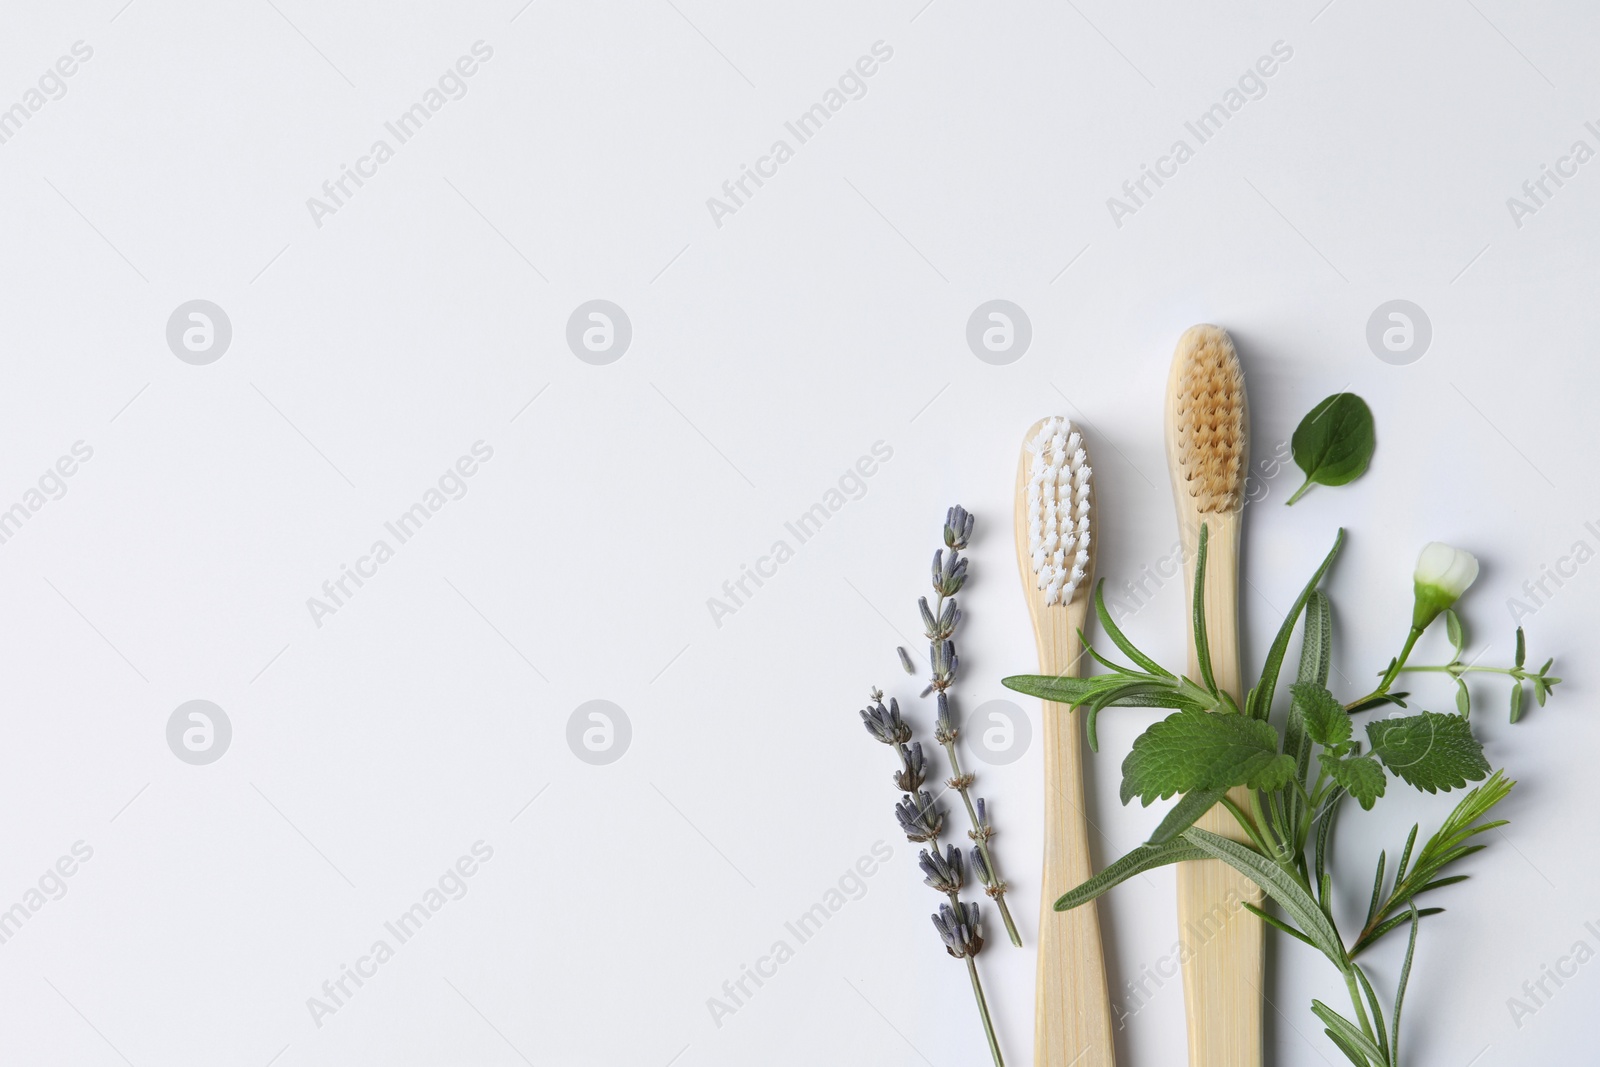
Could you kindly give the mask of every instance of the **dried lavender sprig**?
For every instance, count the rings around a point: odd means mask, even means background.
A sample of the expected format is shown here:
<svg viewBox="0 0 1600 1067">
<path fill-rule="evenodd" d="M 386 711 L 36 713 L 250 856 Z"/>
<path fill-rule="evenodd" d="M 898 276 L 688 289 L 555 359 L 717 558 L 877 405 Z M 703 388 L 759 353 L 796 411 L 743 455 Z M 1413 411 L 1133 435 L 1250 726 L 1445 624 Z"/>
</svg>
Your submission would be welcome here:
<svg viewBox="0 0 1600 1067">
<path fill-rule="evenodd" d="M 910 841 L 931 845 L 918 854 L 926 885 L 946 895 L 949 900 L 934 917 L 935 926 L 951 955 L 965 960 L 985 1033 L 996 1067 L 1005 1067 L 973 957 L 983 948 L 978 903 L 964 904 L 958 897 L 967 880 L 963 852 L 953 844 L 941 851 L 938 839 L 944 827 L 944 814 L 928 791 L 920 788 L 926 776 L 926 764 L 921 743 L 914 740 L 910 725 L 901 717 L 897 701 L 891 698 L 887 707 L 883 703 L 881 690 L 871 689 L 871 704 L 859 712 L 867 731 L 878 741 L 893 746 L 902 764 L 894 776 L 895 785 L 904 793 L 894 810 L 900 827 Z"/>
<path fill-rule="evenodd" d="M 922 696 L 937 692 L 938 713 L 935 738 L 945 749 L 953 772 L 948 784 L 960 793 L 972 827 L 968 834 L 982 854 L 981 870 L 989 876 L 983 883 L 996 904 L 1013 946 L 1021 947 L 1022 941 L 1005 899 L 1007 885 L 1000 876 L 988 840 L 994 835 L 981 797 L 974 803 L 970 789 L 975 777 L 962 771 L 956 744 L 959 734 L 950 711 L 948 692 L 955 682 L 960 664 L 952 638 L 963 617 L 954 595 L 965 582 L 968 562 L 959 552 L 969 544 L 976 518 L 959 505 L 948 510 L 943 533 L 946 548 L 935 553 L 932 575 L 937 600 L 931 608 L 925 596 L 917 602 L 930 643 L 931 679 Z"/>
<path fill-rule="evenodd" d="M 938 694 L 939 713 L 936 738 L 944 747 L 951 762 L 953 774 L 946 784 L 958 791 L 968 812 L 971 828 L 967 835 L 974 841 L 975 869 L 989 896 L 995 900 L 1013 944 L 1020 947 L 1021 939 L 1005 903 L 1006 883 L 999 875 L 989 841 L 996 834 L 989 819 L 984 798 L 971 796 L 972 775 L 961 771 L 956 743 L 960 733 L 949 713 L 947 694 L 942 692 Z"/>
<path fill-rule="evenodd" d="M 977 905 L 965 905 L 958 901 L 951 905 L 941 905 L 939 913 L 931 917 L 950 955 L 966 961 L 975 995 L 995 1062 L 1003 1067 L 1001 1054 L 995 1036 L 985 997 L 977 974 L 974 958 L 983 945 Z"/>
</svg>

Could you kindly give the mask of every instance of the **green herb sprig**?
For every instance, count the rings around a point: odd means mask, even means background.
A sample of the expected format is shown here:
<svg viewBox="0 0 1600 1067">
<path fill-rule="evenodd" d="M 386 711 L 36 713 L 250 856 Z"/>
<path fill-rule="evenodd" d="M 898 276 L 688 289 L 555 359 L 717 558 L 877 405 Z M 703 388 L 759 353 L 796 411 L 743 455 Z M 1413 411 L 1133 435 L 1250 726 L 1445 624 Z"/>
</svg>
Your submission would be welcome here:
<svg viewBox="0 0 1600 1067">
<path fill-rule="evenodd" d="M 1344 541 L 1343 531 L 1291 607 L 1241 708 L 1213 683 L 1202 604 L 1208 530 L 1202 526 L 1195 569 L 1194 626 L 1200 681 L 1177 675 L 1140 651 L 1116 626 L 1097 586 L 1094 603 L 1102 629 L 1130 663 L 1118 664 L 1090 647 L 1091 655 L 1111 673 L 1080 679 L 1034 675 L 1006 678 L 1003 684 L 1020 692 L 1085 710 L 1085 728 L 1096 749 L 1095 719 L 1105 707 L 1128 705 L 1174 709 L 1137 738 L 1123 764 L 1122 801 L 1180 797 L 1147 841 L 1059 899 L 1056 910 L 1078 907 L 1143 871 L 1179 861 L 1212 858 L 1225 862 L 1258 884 L 1280 914 L 1243 904 L 1271 927 L 1320 951 L 1342 975 L 1352 1004 L 1349 1017 L 1315 999 L 1311 1006 L 1330 1040 L 1356 1067 L 1400 1067 L 1400 1021 L 1421 921 L 1442 911 L 1431 894 L 1468 878 L 1452 868 L 1486 846 L 1472 839 L 1506 823 L 1488 817 L 1516 784 L 1490 767 L 1465 715 L 1424 711 L 1367 722 L 1364 741 L 1356 736 L 1354 715 L 1388 705 L 1404 708 L 1407 694 L 1392 687 L 1407 670 L 1447 672 L 1463 689 L 1462 676 L 1475 669 L 1506 674 L 1514 680 L 1513 722 L 1518 714 L 1522 687 L 1531 683 L 1540 702 L 1561 679 L 1525 668 L 1521 630 L 1513 667 L 1489 669 L 1461 663 L 1464 638 L 1452 606 L 1477 575 L 1477 562 L 1468 554 L 1438 543 L 1425 548 L 1414 577 L 1415 604 L 1408 638 L 1371 693 L 1343 702 L 1327 688 L 1333 645 L 1332 604 L 1319 587 Z M 1418 851 L 1418 826 L 1413 824 L 1391 875 L 1385 850 L 1378 858 L 1368 910 L 1359 932 L 1341 933 L 1332 907 L 1331 834 L 1343 801 L 1352 796 L 1363 810 L 1373 810 L 1392 776 L 1428 793 L 1460 789 L 1477 782 Z M 1410 926 L 1407 950 L 1388 1013 L 1357 957 L 1402 926 Z M 1449 664 L 1412 668 L 1406 663 L 1420 635 L 1442 613 L 1456 651 Z M 1302 655 L 1277 727 L 1273 722 L 1274 697 L 1295 626 L 1302 626 Z M 1195 826 L 1196 819 L 1220 802 L 1235 817 L 1249 843 L 1237 842 Z M 1249 790 L 1245 806 L 1226 796 L 1237 785 Z"/>
<path fill-rule="evenodd" d="M 1525 708 L 1527 687 L 1530 683 L 1537 706 L 1543 707 L 1551 691 L 1562 679 L 1548 674 L 1555 660 L 1550 657 L 1536 672 L 1525 667 L 1526 650 L 1525 635 L 1521 626 L 1516 630 L 1514 662 L 1510 667 L 1483 666 L 1463 661 L 1466 639 L 1463 624 L 1455 610 L 1447 610 L 1443 613 L 1446 620 L 1448 636 L 1452 646 L 1452 656 L 1448 663 L 1437 665 L 1404 665 L 1397 673 L 1416 672 L 1447 673 L 1456 685 L 1456 706 L 1463 717 L 1471 714 L 1471 694 L 1466 682 L 1466 675 L 1474 672 L 1504 675 L 1512 679 L 1510 694 L 1510 723 L 1519 722 Z"/>
</svg>

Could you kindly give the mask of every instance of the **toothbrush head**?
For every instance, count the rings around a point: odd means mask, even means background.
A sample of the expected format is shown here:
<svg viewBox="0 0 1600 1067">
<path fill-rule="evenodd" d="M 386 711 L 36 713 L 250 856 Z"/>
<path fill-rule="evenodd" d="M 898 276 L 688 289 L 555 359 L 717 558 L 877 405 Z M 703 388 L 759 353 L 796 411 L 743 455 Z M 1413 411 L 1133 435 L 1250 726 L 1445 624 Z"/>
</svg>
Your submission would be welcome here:
<svg viewBox="0 0 1600 1067">
<path fill-rule="evenodd" d="M 1177 470 L 1181 475 L 1178 493 L 1191 497 L 1199 513 L 1235 513 L 1242 509 L 1244 498 L 1246 439 L 1246 399 L 1242 369 L 1233 344 L 1226 331 L 1212 325 L 1198 325 L 1187 330 L 1179 341 L 1174 359 L 1172 408 Z"/>
<path fill-rule="evenodd" d="M 1043 593 L 1045 606 L 1070 603 L 1081 587 L 1086 589 L 1091 565 L 1091 470 L 1080 433 L 1065 418 L 1055 417 L 1044 420 L 1026 446 L 1029 453 L 1026 498 L 1029 561 L 1036 588 Z"/>
</svg>

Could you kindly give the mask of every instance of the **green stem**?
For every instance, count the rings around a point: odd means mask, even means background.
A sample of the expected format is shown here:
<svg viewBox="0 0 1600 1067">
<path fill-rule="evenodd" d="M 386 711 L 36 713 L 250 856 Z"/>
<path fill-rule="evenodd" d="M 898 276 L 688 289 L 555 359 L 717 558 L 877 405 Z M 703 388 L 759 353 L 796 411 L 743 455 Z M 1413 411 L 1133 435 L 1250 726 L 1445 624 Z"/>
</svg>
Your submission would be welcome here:
<svg viewBox="0 0 1600 1067">
<path fill-rule="evenodd" d="M 975 841 L 994 880 L 994 891 L 990 894 L 994 900 L 1013 945 L 1022 948 L 1022 940 L 1005 901 L 1005 886 L 989 848 L 987 838 L 980 831 L 978 817 L 966 786 L 958 790 L 966 808 L 974 831 L 969 835 Z M 954 778 L 961 779 L 962 773 L 954 741 L 944 744 L 951 765 Z"/>
<path fill-rule="evenodd" d="M 1532 676 L 1521 668 L 1505 668 L 1452 664 L 1443 665 L 1409 666 L 1402 668 L 1402 672 L 1442 672 L 1454 674 L 1461 674 L 1471 672 L 1496 673 L 1524 679 Z"/>
<path fill-rule="evenodd" d="M 1376 1045 L 1377 1043 L 1376 1034 L 1369 1020 L 1355 976 L 1355 964 L 1349 964 L 1350 969 L 1345 971 L 1344 975 L 1349 995 L 1364 1033 Z"/>
<path fill-rule="evenodd" d="M 1309 476 L 1300 488 L 1296 490 L 1286 502 L 1286 506 L 1291 506 L 1314 484 Z"/>
<path fill-rule="evenodd" d="M 972 830 L 969 835 L 976 843 L 995 882 L 995 891 L 990 894 L 995 902 L 1011 942 L 1016 947 L 1022 947 L 1023 942 L 1005 900 L 1005 885 L 988 845 L 987 837 L 982 835 L 979 820 L 967 786 L 958 789 L 968 814 Z M 954 738 L 942 743 L 951 765 L 953 779 L 959 780 L 963 777 Z M 938 593 L 933 614 L 935 619 L 940 618 L 946 597 L 943 593 Z"/>
<path fill-rule="evenodd" d="M 1382 677 L 1378 687 L 1373 691 L 1360 699 L 1345 704 L 1346 708 L 1354 708 L 1377 698 L 1385 696 L 1402 670 L 1406 669 L 1405 664 L 1424 628 L 1414 626 L 1410 630 L 1400 654 Z"/>
<path fill-rule="evenodd" d="M 978 1007 L 989 1045 L 996 1067 L 1004 1067 L 1004 1062 L 997 1040 L 984 994 L 974 961 L 971 957 L 967 957 L 966 962 Z"/>
</svg>

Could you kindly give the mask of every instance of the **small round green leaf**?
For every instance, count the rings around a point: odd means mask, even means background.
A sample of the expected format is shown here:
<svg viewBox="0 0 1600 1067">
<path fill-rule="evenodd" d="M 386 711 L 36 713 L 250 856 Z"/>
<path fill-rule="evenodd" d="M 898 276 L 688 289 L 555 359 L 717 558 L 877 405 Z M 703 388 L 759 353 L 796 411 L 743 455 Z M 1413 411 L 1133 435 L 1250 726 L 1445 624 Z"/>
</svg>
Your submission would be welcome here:
<svg viewBox="0 0 1600 1067">
<path fill-rule="evenodd" d="M 1339 393 L 1326 398 L 1308 413 L 1296 429 L 1291 439 L 1292 457 L 1306 475 L 1306 482 L 1286 502 L 1292 504 L 1313 484 L 1336 486 L 1349 483 L 1364 473 L 1375 450 L 1375 426 L 1370 407 L 1358 396 L 1351 393 Z"/>
</svg>

